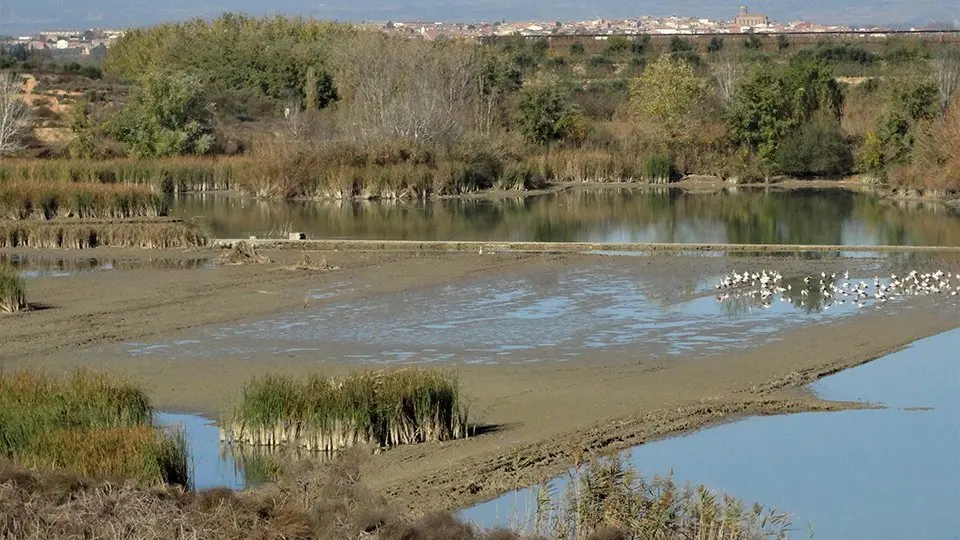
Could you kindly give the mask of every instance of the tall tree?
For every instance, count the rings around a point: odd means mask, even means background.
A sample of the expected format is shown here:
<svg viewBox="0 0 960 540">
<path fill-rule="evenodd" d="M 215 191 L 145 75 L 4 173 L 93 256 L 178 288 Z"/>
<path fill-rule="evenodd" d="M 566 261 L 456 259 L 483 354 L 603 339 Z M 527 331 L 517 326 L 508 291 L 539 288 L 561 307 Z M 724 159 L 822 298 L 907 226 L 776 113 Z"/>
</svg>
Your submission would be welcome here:
<svg viewBox="0 0 960 540">
<path fill-rule="evenodd" d="M 30 129 L 30 111 L 21 94 L 21 77 L 9 72 L 0 73 L 0 158 L 17 153 L 24 148 L 25 141 Z"/>
</svg>

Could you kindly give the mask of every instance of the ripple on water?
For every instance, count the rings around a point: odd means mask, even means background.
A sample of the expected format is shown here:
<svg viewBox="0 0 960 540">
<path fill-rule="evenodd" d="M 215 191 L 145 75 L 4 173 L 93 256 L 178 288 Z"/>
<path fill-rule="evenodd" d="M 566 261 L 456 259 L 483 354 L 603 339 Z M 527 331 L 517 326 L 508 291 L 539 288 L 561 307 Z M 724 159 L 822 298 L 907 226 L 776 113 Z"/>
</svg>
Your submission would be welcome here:
<svg viewBox="0 0 960 540">
<path fill-rule="evenodd" d="M 714 287 L 721 275 L 677 284 L 662 276 L 639 275 L 631 269 L 604 267 L 557 270 L 535 276 L 480 280 L 457 286 L 442 286 L 353 301 L 335 301 L 265 319 L 197 331 L 186 340 L 126 345 L 125 352 L 133 356 L 209 357 L 227 354 L 256 359 L 266 354 L 307 354 L 329 360 L 352 359 L 384 364 L 444 362 L 522 362 L 530 359 L 563 358 L 570 352 L 622 347 L 654 357 L 667 357 L 694 352 L 709 354 L 749 345 L 759 338 L 770 340 L 789 327 L 856 315 L 861 309 L 851 302 L 823 309 L 822 299 L 797 295 L 764 305 L 755 296 L 719 302 Z M 906 303 L 899 300 L 887 303 L 882 309 L 903 309 Z M 787 278 L 802 283 L 799 277 Z"/>
</svg>

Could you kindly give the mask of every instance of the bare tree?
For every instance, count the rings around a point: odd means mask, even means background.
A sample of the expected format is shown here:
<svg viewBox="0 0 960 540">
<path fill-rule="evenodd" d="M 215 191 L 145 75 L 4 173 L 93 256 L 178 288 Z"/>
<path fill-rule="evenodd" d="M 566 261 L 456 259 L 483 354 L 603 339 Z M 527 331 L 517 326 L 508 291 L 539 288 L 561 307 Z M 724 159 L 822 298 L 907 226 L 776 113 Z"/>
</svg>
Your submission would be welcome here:
<svg viewBox="0 0 960 540">
<path fill-rule="evenodd" d="M 474 48 L 458 42 L 429 43 L 421 41 L 392 39 L 381 35 L 370 33 L 357 36 L 353 43 L 342 48 L 338 60 L 344 97 L 350 123 L 357 128 L 356 135 L 362 138 L 379 138 L 396 137 L 420 141 L 449 140 L 465 130 L 477 94 L 476 75 L 478 64 Z"/>
<path fill-rule="evenodd" d="M 742 64 L 735 58 L 730 55 L 723 55 L 713 66 L 713 74 L 720 97 L 724 103 L 728 103 L 733 97 L 736 91 L 736 87 L 742 77 L 744 72 Z"/>
<path fill-rule="evenodd" d="M 30 127 L 29 123 L 30 111 L 21 94 L 21 80 L 19 76 L 9 72 L 2 72 L 0 76 L 0 157 L 17 153 L 23 149 Z"/>
<path fill-rule="evenodd" d="M 947 107 L 953 94 L 960 88 L 960 48 L 952 47 L 943 50 L 931 60 L 933 71 L 938 84 L 940 100 L 941 110 L 945 110 Z"/>
</svg>

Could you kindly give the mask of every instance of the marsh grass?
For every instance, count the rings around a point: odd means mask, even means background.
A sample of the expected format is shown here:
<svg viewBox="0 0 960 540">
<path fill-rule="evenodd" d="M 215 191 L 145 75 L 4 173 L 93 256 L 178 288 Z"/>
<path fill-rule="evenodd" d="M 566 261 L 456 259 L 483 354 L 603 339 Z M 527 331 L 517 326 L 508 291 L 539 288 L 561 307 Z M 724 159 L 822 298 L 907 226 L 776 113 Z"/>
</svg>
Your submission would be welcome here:
<svg viewBox="0 0 960 540">
<path fill-rule="evenodd" d="M 219 159 L 182 157 L 151 160 L 123 159 L 99 161 L 78 159 L 62 160 L 4 160 L 0 165 L 0 184 L 10 182 L 67 183 L 146 185 L 162 193 L 178 193 L 196 191 L 215 191 L 232 189 L 235 172 L 246 167 L 250 161 L 244 158 L 227 158 Z"/>
<path fill-rule="evenodd" d="M 270 446 L 293 446 L 321 452 L 335 452 L 355 445 L 374 444 L 387 447 L 431 441 L 441 441 L 465 437 L 467 433 L 467 410 L 461 399 L 459 381 L 453 373 L 413 369 L 358 373 L 342 379 L 331 379 L 316 375 L 303 379 L 269 375 L 248 384 L 231 416 L 226 423 L 222 438 L 230 443 Z"/>
<path fill-rule="evenodd" d="M 96 247 L 134 247 L 150 249 L 166 249 L 205 246 L 207 242 L 207 236 L 194 225 L 174 220 L 148 221 L 108 221 L 96 222 L 46 221 L 20 221 L 0 220 L 0 248 L 27 247 L 43 249 L 84 249 Z"/>
<path fill-rule="evenodd" d="M 167 216 L 168 210 L 165 200 L 147 186 L 129 185 L 53 183 L 31 182 L 15 182 L 11 183 L 0 183 L 0 217 L 15 220 L 26 220 L 30 219 L 49 220 L 60 218 L 99 219 L 152 218 Z"/>
<path fill-rule="evenodd" d="M 29 370 L 0 375 L 0 455 L 28 467 L 68 471 L 83 475 L 123 480 L 131 479 L 143 484 L 177 483 L 187 485 L 186 443 L 182 433 L 165 432 L 153 426 L 151 406 L 145 394 L 140 388 L 98 373 L 80 370 L 60 378 Z"/>
<path fill-rule="evenodd" d="M 565 494 L 554 493 L 546 483 L 539 486 L 535 511 L 524 528 L 538 536 L 562 540 L 576 540 L 596 538 L 693 538 L 707 540 L 751 540 L 787 538 L 792 526 L 788 515 L 756 504 L 748 506 L 738 499 L 712 491 L 703 486 L 681 487 L 670 477 L 658 477 L 651 480 L 644 479 L 636 470 L 625 465 L 619 457 L 596 459 L 571 471 Z"/>
<path fill-rule="evenodd" d="M 0 311 L 11 312 L 18 312 L 23 310 L 27 307 L 24 282 L 15 268 L 7 264 L 0 263 Z"/>
</svg>

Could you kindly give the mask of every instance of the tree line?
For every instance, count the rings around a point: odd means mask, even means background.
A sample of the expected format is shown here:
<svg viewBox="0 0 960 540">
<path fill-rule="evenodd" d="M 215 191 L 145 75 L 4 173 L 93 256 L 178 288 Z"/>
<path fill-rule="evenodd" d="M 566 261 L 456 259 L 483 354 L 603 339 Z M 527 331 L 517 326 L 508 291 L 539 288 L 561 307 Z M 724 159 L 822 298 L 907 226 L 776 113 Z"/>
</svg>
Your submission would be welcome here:
<svg viewBox="0 0 960 540">
<path fill-rule="evenodd" d="M 759 47 L 759 37 L 728 45 L 718 36 L 701 52 L 681 36 L 673 37 L 665 49 L 651 47 L 649 37 L 612 36 L 601 44 L 576 42 L 559 49 L 546 40 L 531 40 L 518 36 L 484 44 L 455 39 L 428 41 L 396 37 L 343 24 L 284 17 L 255 18 L 228 13 L 212 21 L 197 20 L 130 31 L 111 48 L 102 68 L 106 77 L 134 83 L 128 99 L 76 107 L 67 122 L 76 135 L 70 149 L 73 156 L 93 157 L 107 147 L 135 157 L 253 151 L 266 140 L 292 146 L 348 142 L 355 145 L 402 144 L 444 152 L 481 151 L 497 155 L 534 155 L 555 148 L 588 152 L 631 153 L 668 158 L 671 174 L 702 173 L 757 179 L 783 174 L 795 176 L 840 176 L 859 172 L 883 179 L 924 163 L 944 169 L 945 178 L 956 174 L 953 151 L 959 143 L 947 136 L 957 113 L 953 106 L 960 83 L 960 49 L 895 39 L 872 50 L 856 45 L 824 42 L 800 47 L 781 36 L 774 47 Z"/>
</svg>

